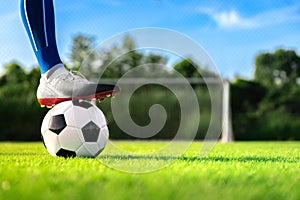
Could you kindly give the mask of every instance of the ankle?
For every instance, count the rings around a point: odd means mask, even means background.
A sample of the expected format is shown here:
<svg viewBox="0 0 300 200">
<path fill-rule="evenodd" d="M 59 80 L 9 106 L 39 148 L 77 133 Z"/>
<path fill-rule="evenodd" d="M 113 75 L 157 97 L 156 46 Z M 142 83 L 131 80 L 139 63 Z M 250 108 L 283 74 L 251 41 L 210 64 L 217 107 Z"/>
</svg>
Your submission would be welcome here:
<svg viewBox="0 0 300 200">
<path fill-rule="evenodd" d="M 42 78 L 43 77 L 48 80 L 50 77 L 55 76 L 59 74 L 67 72 L 67 70 L 62 63 L 60 63 L 56 65 L 49 69 L 46 73 L 42 74 Z"/>
</svg>

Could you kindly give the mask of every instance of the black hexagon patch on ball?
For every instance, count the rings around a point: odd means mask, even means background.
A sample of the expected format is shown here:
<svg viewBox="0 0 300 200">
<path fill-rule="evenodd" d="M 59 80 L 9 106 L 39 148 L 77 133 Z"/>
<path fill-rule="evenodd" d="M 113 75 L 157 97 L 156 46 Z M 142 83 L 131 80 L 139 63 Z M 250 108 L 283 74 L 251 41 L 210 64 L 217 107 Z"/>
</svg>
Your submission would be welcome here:
<svg viewBox="0 0 300 200">
<path fill-rule="evenodd" d="M 76 106 L 81 107 L 87 109 L 93 106 L 93 105 L 85 101 L 74 100 L 73 102 L 72 100 L 73 105 Z"/>
<path fill-rule="evenodd" d="M 85 140 L 87 142 L 97 142 L 99 136 L 100 128 L 92 121 L 87 124 L 81 129 Z"/>
<path fill-rule="evenodd" d="M 49 122 L 49 130 L 57 134 L 58 136 L 59 134 L 67 125 L 63 114 L 60 115 L 52 116 Z"/>
</svg>

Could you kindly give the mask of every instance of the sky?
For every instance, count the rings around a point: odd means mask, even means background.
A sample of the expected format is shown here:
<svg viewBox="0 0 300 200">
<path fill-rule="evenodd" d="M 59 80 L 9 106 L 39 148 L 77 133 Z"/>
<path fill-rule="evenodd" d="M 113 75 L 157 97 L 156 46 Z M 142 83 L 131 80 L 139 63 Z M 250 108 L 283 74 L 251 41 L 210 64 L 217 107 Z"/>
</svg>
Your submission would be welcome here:
<svg viewBox="0 0 300 200">
<path fill-rule="evenodd" d="M 271 52 L 278 48 L 294 49 L 300 56 L 300 2 L 296 0 L 218 0 L 121 0 L 54 0 L 56 20 L 56 32 L 59 52 L 63 60 L 67 62 L 71 52 L 72 38 L 79 33 L 85 34 L 95 37 L 98 43 L 122 32 L 138 28 L 153 27 L 170 29 L 185 35 L 198 43 L 204 49 L 214 62 L 221 75 L 225 78 L 234 79 L 235 77 L 252 78 L 254 71 L 254 58 L 261 52 Z M 19 0 L 0 0 L 0 72 L 3 72 L 3 67 L 11 61 L 17 61 L 28 69 L 37 63 L 22 23 L 19 11 Z"/>
</svg>

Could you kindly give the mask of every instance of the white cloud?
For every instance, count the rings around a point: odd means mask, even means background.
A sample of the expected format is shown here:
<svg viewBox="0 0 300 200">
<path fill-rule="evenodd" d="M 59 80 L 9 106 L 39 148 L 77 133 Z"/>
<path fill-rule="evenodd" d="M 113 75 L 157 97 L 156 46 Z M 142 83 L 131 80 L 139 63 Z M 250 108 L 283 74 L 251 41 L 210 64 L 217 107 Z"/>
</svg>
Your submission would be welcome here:
<svg viewBox="0 0 300 200">
<path fill-rule="evenodd" d="M 248 19 L 243 18 L 234 10 L 230 10 L 232 11 L 216 13 L 212 15 L 213 18 L 216 23 L 221 27 L 230 28 L 234 27 L 243 28 L 251 28 L 256 25 L 255 24 L 254 22 Z"/>
<path fill-rule="evenodd" d="M 207 15 L 214 20 L 217 25 L 222 28 L 229 29 L 251 29 L 269 26 L 285 23 L 300 21 L 300 16 L 298 13 L 299 9 L 299 5 L 290 6 L 266 11 L 252 15 L 254 16 L 245 17 L 239 14 L 237 10 L 222 11 L 211 8 L 198 8 L 198 12 Z"/>
</svg>

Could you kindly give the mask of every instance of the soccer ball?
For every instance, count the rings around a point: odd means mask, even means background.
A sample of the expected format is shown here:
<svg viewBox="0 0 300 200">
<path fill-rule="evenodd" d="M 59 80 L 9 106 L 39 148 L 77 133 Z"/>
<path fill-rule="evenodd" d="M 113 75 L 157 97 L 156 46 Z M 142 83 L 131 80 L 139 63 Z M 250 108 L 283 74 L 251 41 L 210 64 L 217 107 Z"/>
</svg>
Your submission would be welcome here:
<svg viewBox="0 0 300 200">
<path fill-rule="evenodd" d="M 51 109 L 46 115 L 43 120 L 41 128 L 42 138 L 45 146 L 49 153 L 54 156 L 71 157 L 96 157 L 102 152 L 108 140 L 109 133 L 105 116 L 99 108 L 87 102 L 75 100 L 77 101 L 67 101 L 60 103 Z"/>
</svg>

